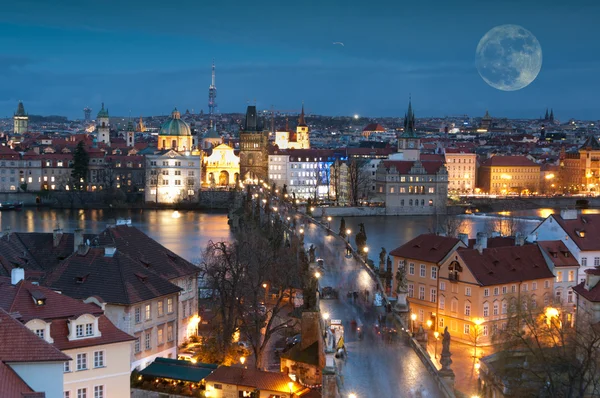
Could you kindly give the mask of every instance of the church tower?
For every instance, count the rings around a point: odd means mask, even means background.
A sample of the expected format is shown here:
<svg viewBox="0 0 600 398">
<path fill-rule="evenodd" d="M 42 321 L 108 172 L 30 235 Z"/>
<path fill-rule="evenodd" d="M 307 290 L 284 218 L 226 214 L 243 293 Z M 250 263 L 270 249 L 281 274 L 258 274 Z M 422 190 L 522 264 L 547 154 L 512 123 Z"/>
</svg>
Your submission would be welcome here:
<svg viewBox="0 0 600 398">
<path fill-rule="evenodd" d="M 102 103 L 101 110 L 98 112 L 96 120 L 97 126 L 97 138 L 98 142 L 102 142 L 109 146 L 110 146 L 110 126 L 108 109 L 104 109 L 104 103 Z"/>
<path fill-rule="evenodd" d="M 28 116 L 25 111 L 21 100 L 18 105 L 18 108 L 16 112 L 13 117 L 14 126 L 13 130 L 14 134 L 22 134 L 28 131 Z"/>
<path fill-rule="evenodd" d="M 135 127 L 133 121 L 129 120 L 128 123 L 126 131 L 126 141 L 127 147 L 133 147 L 135 144 Z"/>
<path fill-rule="evenodd" d="M 402 160 L 413 161 L 418 160 L 420 156 L 420 140 L 417 135 L 415 129 L 415 117 L 410 98 L 409 100 L 408 110 L 405 115 L 404 122 L 404 131 L 400 136 L 398 140 L 398 151 L 402 156 Z"/>
<path fill-rule="evenodd" d="M 268 131 L 265 132 L 257 114 L 256 106 L 248 106 L 244 125 L 240 132 L 240 174 L 242 183 L 257 180 L 267 181 L 268 173 Z"/>
<path fill-rule="evenodd" d="M 309 129 L 305 121 L 304 104 L 302 104 L 302 108 L 301 113 L 298 120 L 298 124 L 296 130 L 296 134 L 297 148 L 302 149 L 309 149 L 310 147 Z"/>
</svg>

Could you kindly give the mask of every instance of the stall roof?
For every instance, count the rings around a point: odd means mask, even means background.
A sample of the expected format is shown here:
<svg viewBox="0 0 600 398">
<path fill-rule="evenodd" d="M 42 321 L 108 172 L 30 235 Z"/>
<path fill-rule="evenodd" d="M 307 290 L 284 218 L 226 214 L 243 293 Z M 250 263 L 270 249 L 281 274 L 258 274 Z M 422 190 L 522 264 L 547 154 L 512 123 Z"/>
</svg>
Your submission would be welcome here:
<svg viewBox="0 0 600 398">
<path fill-rule="evenodd" d="M 158 357 L 151 364 L 140 372 L 141 375 L 146 376 L 163 378 L 193 382 L 200 382 L 217 368 L 219 365 L 212 364 L 198 363 L 194 364 L 188 361 L 165 358 Z"/>
</svg>

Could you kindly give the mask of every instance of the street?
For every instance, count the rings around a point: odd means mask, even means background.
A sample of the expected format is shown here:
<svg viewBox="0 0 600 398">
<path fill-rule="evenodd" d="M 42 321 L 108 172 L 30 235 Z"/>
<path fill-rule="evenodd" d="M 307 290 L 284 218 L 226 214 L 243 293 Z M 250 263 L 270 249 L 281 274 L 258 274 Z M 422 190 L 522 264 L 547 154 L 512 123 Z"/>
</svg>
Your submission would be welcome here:
<svg viewBox="0 0 600 398">
<path fill-rule="evenodd" d="M 353 392 L 358 398 L 375 397 L 408 397 L 443 397 L 435 381 L 410 346 L 402 332 L 394 342 L 385 342 L 374 331 L 374 325 L 379 313 L 383 313 L 383 307 L 371 307 L 376 287 L 367 270 L 353 258 L 345 258 L 345 244 L 335 236 L 327 236 L 327 232 L 322 228 L 313 224 L 306 224 L 304 230 L 306 250 L 313 244 L 316 250 L 316 257 L 324 260 L 324 270 L 319 280 L 320 287 L 331 286 L 339 291 L 339 299 L 322 299 L 320 306 L 322 314 L 328 313 L 330 319 L 340 319 L 344 325 L 344 336 L 348 357 L 346 361 L 336 359 L 336 364 L 343 377 L 342 397 L 346 398 Z M 355 301 L 347 296 L 348 291 L 363 291 L 369 290 L 369 303 L 360 298 Z M 349 325 L 353 319 L 363 326 L 364 336 L 361 341 Z"/>
</svg>

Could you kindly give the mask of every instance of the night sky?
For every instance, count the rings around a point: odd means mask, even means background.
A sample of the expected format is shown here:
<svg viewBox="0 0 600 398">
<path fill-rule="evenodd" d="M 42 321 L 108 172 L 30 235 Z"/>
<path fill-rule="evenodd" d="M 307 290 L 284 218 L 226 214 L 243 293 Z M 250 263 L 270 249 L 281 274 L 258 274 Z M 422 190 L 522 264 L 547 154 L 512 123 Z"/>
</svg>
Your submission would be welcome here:
<svg viewBox="0 0 600 398">
<path fill-rule="evenodd" d="M 410 92 L 417 117 L 456 115 L 482 116 L 488 108 L 492 116 L 541 117 L 547 107 L 553 107 L 556 117 L 564 121 L 571 117 L 598 120 L 600 109 L 600 23 L 600 2 L 592 0 L 557 1 L 553 0 L 454 1 L 450 0 L 322 1 L 209 1 L 101 0 L 22 0 L 3 3 L 0 13 L 0 116 L 11 116 L 22 99 L 29 114 L 56 114 L 82 119 L 84 106 L 91 106 L 94 116 L 103 101 L 114 116 L 167 114 L 176 106 L 181 110 L 206 111 L 211 63 L 215 57 L 217 69 L 218 107 L 220 112 L 243 112 L 249 100 L 260 108 L 298 110 L 304 100 L 308 112 L 329 115 L 403 116 Z M 519 24 L 533 33 L 542 45 L 543 61 L 541 72 L 531 85 L 516 92 L 503 92 L 486 85 L 475 68 L 475 50 L 481 37 L 492 27 L 504 24 Z"/>
</svg>

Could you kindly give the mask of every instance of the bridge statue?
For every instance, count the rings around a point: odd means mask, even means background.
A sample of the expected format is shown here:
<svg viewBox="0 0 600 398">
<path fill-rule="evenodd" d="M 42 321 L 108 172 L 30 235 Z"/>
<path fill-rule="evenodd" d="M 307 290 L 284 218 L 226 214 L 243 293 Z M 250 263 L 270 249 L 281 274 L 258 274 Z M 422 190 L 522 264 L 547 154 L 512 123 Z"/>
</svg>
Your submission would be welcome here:
<svg viewBox="0 0 600 398">
<path fill-rule="evenodd" d="M 383 246 L 379 255 L 379 269 L 382 270 L 384 269 L 386 256 L 387 252 L 385 248 Z"/>
</svg>

